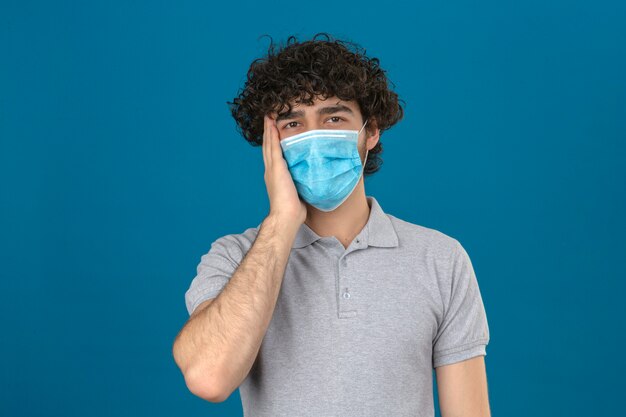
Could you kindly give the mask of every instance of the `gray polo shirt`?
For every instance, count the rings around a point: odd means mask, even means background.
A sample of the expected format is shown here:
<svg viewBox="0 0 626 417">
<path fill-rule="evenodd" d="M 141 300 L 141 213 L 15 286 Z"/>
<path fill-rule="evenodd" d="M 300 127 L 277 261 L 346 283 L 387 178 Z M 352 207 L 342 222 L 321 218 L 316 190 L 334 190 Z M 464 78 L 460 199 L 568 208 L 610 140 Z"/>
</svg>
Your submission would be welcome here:
<svg viewBox="0 0 626 417">
<path fill-rule="evenodd" d="M 404 221 L 384 212 L 375 197 L 366 196 L 370 209 L 369 221 L 346 249 L 335 236 L 321 237 L 305 224 L 300 227 L 292 247 L 274 312 L 253 367 L 239 388 L 245 417 L 298 417 L 434 416 L 433 368 L 486 354 L 489 332 L 486 314 L 475 274 L 468 254 L 457 240 L 438 231 Z M 226 284 L 255 240 L 260 224 L 239 234 L 224 235 L 213 242 L 208 253 L 202 255 L 197 274 L 184 296 L 189 314 L 203 301 L 217 296 Z"/>
</svg>

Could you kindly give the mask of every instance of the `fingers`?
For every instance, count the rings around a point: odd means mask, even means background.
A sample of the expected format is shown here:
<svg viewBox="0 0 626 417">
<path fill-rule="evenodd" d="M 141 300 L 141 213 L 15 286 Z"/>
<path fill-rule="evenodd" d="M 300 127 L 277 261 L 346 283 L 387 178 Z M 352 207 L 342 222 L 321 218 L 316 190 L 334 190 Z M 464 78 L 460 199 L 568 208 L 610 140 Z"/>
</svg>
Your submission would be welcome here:
<svg viewBox="0 0 626 417">
<path fill-rule="evenodd" d="M 280 139 L 278 130 L 276 122 L 273 117 L 270 120 L 271 143 L 272 145 L 271 150 L 272 154 L 272 161 L 279 161 L 282 157 L 282 153 L 280 145 Z"/>
<path fill-rule="evenodd" d="M 263 149 L 264 162 L 267 168 L 275 161 L 279 161 L 282 157 L 282 151 L 280 145 L 280 139 L 276 121 L 269 115 L 265 115 L 264 120 Z"/>
<path fill-rule="evenodd" d="M 273 120 L 272 121 L 271 116 L 268 115 L 268 153 L 269 163 L 273 165 L 274 159 L 274 146 L 275 148 L 274 141 Z"/>
<path fill-rule="evenodd" d="M 264 118 L 264 128 L 262 146 L 264 164 L 267 169 L 268 166 L 268 155 L 269 129 L 269 119 L 267 115 L 265 115 Z"/>
</svg>

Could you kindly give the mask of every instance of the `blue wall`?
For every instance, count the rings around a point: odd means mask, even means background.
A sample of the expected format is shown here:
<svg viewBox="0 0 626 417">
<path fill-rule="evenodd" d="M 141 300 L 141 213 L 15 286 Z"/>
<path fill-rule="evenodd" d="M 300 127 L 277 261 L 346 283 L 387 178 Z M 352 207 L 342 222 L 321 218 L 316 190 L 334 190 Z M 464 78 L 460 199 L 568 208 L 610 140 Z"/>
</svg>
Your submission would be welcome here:
<svg viewBox="0 0 626 417">
<path fill-rule="evenodd" d="M 384 166 L 366 182 L 366 194 L 376 196 L 385 211 L 410 222 L 434 228 L 460 240 L 470 255 L 480 284 L 492 334 L 486 359 L 492 413 L 501 416 L 613 415 L 622 411 L 624 330 L 626 173 L 626 2 L 535 1 L 518 2 L 437 2 L 389 5 L 351 1 L 336 3 L 278 2 L 55 2 L 1 1 L 0 6 L 0 246 L 1 275 L 0 414 L 4 416 L 107 416 L 242 415 L 238 391 L 222 404 L 207 403 L 189 393 L 171 355 L 172 341 L 188 317 L 183 298 L 199 261 L 215 238 L 260 224 L 269 208 L 264 182 L 262 153 L 239 136 L 225 103 L 236 95 L 251 61 L 265 52 L 269 33 L 277 42 L 294 33 L 305 40 L 320 30 L 358 43 L 379 60 L 407 105 L 404 120 L 382 136 Z"/>
</svg>

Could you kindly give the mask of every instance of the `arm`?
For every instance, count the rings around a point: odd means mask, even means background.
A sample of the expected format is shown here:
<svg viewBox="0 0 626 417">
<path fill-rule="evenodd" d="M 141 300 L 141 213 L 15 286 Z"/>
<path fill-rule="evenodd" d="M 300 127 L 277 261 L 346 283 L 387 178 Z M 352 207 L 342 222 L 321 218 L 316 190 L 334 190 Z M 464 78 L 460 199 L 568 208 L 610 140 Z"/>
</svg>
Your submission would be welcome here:
<svg viewBox="0 0 626 417">
<path fill-rule="evenodd" d="M 276 216 L 269 215 L 263 222 L 253 245 L 223 290 L 212 302 L 206 301 L 197 309 L 176 337 L 173 349 L 175 361 L 183 373 L 188 387 L 196 395 L 213 402 L 222 402 L 238 387 L 249 372 L 258 353 L 261 343 L 273 314 L 293 240 L 297 232 L 297 226 Z"/>
<path fill-rule="evenodd" d="M 306 206 L 300 199 L 281 151 L 279 133 L 274 119 L 265 114 L 264 120 L 263 153 L 265 169 L 264 177 L 270 203 L 270 212 L 261 225 L 254 243 L 217 297 L 210 303 L 206 302 L 201 311 L 198 307 L 176 338 L 173 348 L 174 359 L 184 375 L 187 385 L 192 393 L 213 402 L 222 402 L 238 387 L 248 374 L 258 354 L 262 341 L 273 315 L 285 269 L 297 231 L 306 218 L 307 212 Z"/>
<path fill-rule="evenodd" d="M 490 338 L 486 313 L 474 269 L 468 254 L 459 242 L 455 240 L 448 272 L 442 274 L 442 287 L 443 313 L 433 346 L 433 366 L 436 371 L 440 410 L 443 417 L 490 417 L 485 366 L 486 347 Z"/>
<path fill-rule="evenodd" d="M 448 365 L 441 366 L 436 368 L 436 374 L 440 409 L 442 417 L 491 417 L 488 396 L 488 391 L 484 357 L 483 355 Z"/>
</svg>

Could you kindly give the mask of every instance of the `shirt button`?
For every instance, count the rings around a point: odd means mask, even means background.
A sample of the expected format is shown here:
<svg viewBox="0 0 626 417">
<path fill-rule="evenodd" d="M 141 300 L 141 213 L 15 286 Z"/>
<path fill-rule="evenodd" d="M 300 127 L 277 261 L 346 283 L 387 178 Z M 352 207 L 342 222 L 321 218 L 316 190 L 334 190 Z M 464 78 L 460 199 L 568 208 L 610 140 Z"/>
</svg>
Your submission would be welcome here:
<svg viewBox="0 0 626 417">
<path fill-rule="evenodd" d="M 350 298 L 350 293 L 346 292 L 343 293 L 343 298 L 347 299 Z"/>
<path fill-rule="evenodd" d="M 356 241 L 358 243 L 361 241 L 357 238 Z"/>
</svg>

